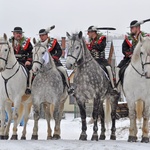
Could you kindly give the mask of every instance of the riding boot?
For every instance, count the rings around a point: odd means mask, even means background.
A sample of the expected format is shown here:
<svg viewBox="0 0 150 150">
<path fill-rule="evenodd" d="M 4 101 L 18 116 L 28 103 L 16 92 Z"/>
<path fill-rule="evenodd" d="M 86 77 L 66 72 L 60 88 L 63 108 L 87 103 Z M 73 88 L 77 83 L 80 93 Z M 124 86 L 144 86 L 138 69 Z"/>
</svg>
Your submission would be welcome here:
<svg viewBox="0 0 150 150">
<path fill-rule="evenodd" d="M 116 76 L 116 83 L 117 89 L 120 94 L 120 101 L 124 101 L 123 93 L 121 83 L 119 80 L 120 80 L 119 74 L 120 68 L 118 67 L 115 68 Z"/>
<path fill-rule="evenodd" d="M 106 66 L 106 67 L 109 77 L 112 87 L 114 90 L 117 90 L 115 86 L 114 87 L 113 75 L 112 70 L 110 66 Z"/>
<path fill-rule="evenodd" d="M 116 76 L 116 84 L 120 84 L 118 83 L 119 81 L 119 74 L 120 68 L 118 67 L 115 68 Z"/>
<path fill-rule="evenodd" d="M 60 72 L 64 75 L 65 79 L 65 83 L 68 89 L 68 94 L 70 95 L 74 93 L 74 89 L 71 85 L 70 87 L 70 84 L 68 76 L 66 69 L 62 66 L 60 66 L 56 68 L 60 71 L 62 71 Z"/>
<path fill-rule="evenodd" d="M 32 79 L 33 73 L 32 75 L 32 70 L 30 70 L 29 73 L 27 80 L 27 87 L 25 93 L 27 94 L 31 94 L 31 85 Z"/>
</svg>

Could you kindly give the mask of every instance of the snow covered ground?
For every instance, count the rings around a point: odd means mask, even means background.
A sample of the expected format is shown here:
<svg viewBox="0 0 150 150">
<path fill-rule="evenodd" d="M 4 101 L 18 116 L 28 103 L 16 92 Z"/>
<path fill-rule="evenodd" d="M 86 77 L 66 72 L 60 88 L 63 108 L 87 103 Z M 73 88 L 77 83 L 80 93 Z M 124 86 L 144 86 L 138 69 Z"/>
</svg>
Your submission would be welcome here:
<svg viewBox="0 0 150 150">
<path fill-rule="evenodd" d="M 0 150 L 98 150 L 96 149 L 105 150 L 140 150 L 138 149 L 149 150 L 150 148 L 150 143 L 146 144 L 140 142 L 141 138 L 141 129 L 139 129 L 138 136 L 138 142 L 134 143 L 131 143 L 127 142 L 128 136 L 129 119 L 128 118 L 124 118 L 119 120 L 117 120 L 116 124 L 117 128 L 116 132 L 117 140 L 115 141 L 109 140 L 110 130 L 107 130 L 106 136 L 107 136 L 106 140 L 104 141 L 91 141 L 92 132 L 93 128 L 93 124 L 88 124 L 87 134 L 88 136 L 88 140 L 86 141 L 80 141 L 78 140 L 81 130 L 81 122 L 80 118 L 78 118 L 74 119 L 74 115 L 70 113 L 66 114 L 66 118 L 62 120 L 61 127 L 61 140 L 46 140 L 47 127 L 46 126 L 46 120 L 42 119 L 40 119 L 39 124 L 39 139 L 38 141 L 30 140 L 31 139 L 33 124 L 33 120 L 29 120 L 27 128 L 27 140 L 25 141 L 17 140 L 19 141 L 6 140 L 0 141 Z M 21 135 L 22 129 L 23 127 L 19 127 L 18 130 L 19 140 Z M 52 128 L 54 127 L 54 121 L 51 122 Z M 99 135 L 100 133 L 100 122 L 99 124 Z M 88 122 L 90 118 L 87 118 L 87 122 Z M 12 131 L 13 130 L 11 130 L 10 135 L 11 135 Z M 11 128 L 12 129 L 12 125 L 11 124 Z"/>
</svg>

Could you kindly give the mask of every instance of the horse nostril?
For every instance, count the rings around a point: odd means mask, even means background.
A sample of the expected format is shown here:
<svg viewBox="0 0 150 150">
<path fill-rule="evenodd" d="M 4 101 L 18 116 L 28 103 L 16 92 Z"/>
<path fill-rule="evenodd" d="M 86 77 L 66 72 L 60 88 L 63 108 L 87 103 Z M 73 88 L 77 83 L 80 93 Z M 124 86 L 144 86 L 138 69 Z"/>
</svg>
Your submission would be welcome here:
<svg viewBox="0 0 150 150">
<path fill-rule="evenodd" d="M 0 72 L 3 71 L 3 68 L 0 68 Z"/>
</svg>

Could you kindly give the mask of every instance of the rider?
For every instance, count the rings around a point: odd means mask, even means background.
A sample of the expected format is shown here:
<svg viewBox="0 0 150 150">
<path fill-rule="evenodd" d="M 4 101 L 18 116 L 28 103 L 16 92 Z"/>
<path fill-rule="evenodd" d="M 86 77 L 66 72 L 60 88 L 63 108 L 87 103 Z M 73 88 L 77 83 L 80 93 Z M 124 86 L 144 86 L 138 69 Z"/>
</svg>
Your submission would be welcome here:
<svg viewBox="0 0 150 150">
<path fill-rule="evenodd" d="M 143 36 L 144 34 L 145 33 L 141 32 L 140 25 L 137 20 L 133 20 L 130 24 L 130 33 L 127 37 L 126 35 L 122 45 L 122 52 L 124 55 L 124 57 L 119 64 L 116 69 L 116 80 L 119 81 L 119 74 L 120 68 L 122 68 L 127 67 L 130 62 L 134 49 L 138 42 L 138 39 L 140 32 Z"/>
<path fill-rule="evenodd" d="M 87 45 L 89 46 L 87 46 L 91 54 L 94 58 L 102 67 L 102 68 L 106 67 L 111 83 L 112 87 L 115 88 L 113 80 L 113 75 L 111 67 L 107 60 L 105 58 L 105 54 L 106 40 L 106 36 L 103 36 L 97 33 L 97 28 L 94 26 L 90 26 L 87 31 L 88 31 L 87 35 L 89 36 L 90 40 L 90 44 Z"/>
<path fill-rule="evenodd" d="M 24 36 L 23 33 L 25 32 L 23 32 L 21 27 L 15 27 L 13 31 L 12 30 L 13 34 L 13 35 L 9 40 L 12 44 L 14 51 L 16 57 L 19 63 L 23 64 L 27 68 L 27 72 L 29 72 L 28 75 L 27 84 L 27 88 L 25 92 L 27 94 L 31 94 L 31 88 L 30 90 L 31 83 L 29 83 L 30 75 L 30 71 L 32 67 L 32 50 L 33 48 L 31 42 L 30 44 L 30 39 Z"/>
<path fill-rule="evenodd" d="M 73 89 L 70 88 L 70 84 L 68 78 L 67 72 L 65 68 L 63 66 L 59 59 L 60 58 L 62 54 L 62 50 L 57 40 L 58 39 L 53 38 L 48 36 L 48 34 L 50 30 L 45 29 L 41 29 L 40 31 L 39 29 L 39 35 L 41 44 L 44 44 L 42 45 L 47 46 L 48 50 L 52 57 L 58 70 L 62 73 L 65 78 L 64 81 L 65 79 L 65 84 L 67 85 L 68 89 L 68 94 L 72 94 L 73 90 Z"/>
<path fill-rule="evenodd" d="M 140 33 L 141 33 L 140 24 L 137 24 L 137 22 L 139 21 L 135 20 L 130 23 L 130 28 L 131 34 L 130 32 L 129 36 L 125 36 L 125 38 L 122 45 L 122 52 L 124 55 L 124 56 L 123 60 L 119 63 L 118 67 L 120 68 L 130 61 L 132 55 L 135 47 L 138 42 L 138 38 Z"/>
</svg>

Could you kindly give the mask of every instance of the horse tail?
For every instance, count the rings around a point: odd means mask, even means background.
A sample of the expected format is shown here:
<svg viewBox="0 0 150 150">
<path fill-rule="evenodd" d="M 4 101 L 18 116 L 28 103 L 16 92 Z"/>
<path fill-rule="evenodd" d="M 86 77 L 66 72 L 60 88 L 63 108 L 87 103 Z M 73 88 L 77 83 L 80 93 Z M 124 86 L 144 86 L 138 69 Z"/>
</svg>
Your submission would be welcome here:
<svg viewBox="0 0 150 150">
<path fill-rule="evenodd" d="M 107 128 L 108 128 L 109 124 L 111 120 L 111 107 L 109 99 L 106 99 L 105 102 L 105 120 Z"/>
<path fill-rule="evenodd" d="M 51 119 L 55 118 L 53 116 L 54 112 L 54 108 L 55 108 L 54 104 L 50 104 L 50 113 Z"/>
<path fill-rule="evenodd" d="M 138 120 L 141 121 L 143 109 L 143 101 L 142 100 L 138 100 L 136 103 L 136 115 Z"/>
</svg>

